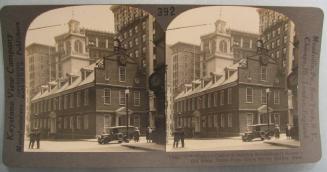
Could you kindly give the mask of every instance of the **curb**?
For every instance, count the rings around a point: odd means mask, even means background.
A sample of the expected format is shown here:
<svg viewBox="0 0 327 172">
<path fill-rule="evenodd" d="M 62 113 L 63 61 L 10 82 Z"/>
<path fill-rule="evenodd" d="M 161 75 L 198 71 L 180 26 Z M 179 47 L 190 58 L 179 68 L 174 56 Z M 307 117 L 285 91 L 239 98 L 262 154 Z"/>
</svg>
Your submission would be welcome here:
<svg viewBox="0 0 327 172">
<path fill-rule="evenodd" d="M 289 148 L 296 148 L 300 147 L 296 145 L 292 145 L 283 143 L 279 143 L 267 141 L 268 142 L 263 142 L 271 145 L 286 147 Z"/>
<path fill-rule="evenodd" d="M 141 147 L 137 146 L 124 144 L 125 145 L 121 145 L 121 146 L 133 149 L 135 149 L 147 151 L 164 151 L 164 150 L 149 148 Z"/>
</svg>

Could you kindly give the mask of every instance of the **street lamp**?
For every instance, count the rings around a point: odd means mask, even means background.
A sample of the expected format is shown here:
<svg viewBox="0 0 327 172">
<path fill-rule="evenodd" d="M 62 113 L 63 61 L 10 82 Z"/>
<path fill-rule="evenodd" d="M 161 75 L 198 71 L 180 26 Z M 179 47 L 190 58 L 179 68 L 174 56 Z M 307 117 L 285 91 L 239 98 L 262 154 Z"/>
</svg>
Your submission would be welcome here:
<svg viewBox="0 0 327 172">
<path fill-rule="evenodd" d="M 267 108 L 268 122 L 268 129 L 270 129 L 270 121 L 269 106 L 269 94 L 271 91 L 268 87 L 266 90 L 266 100 Z"/>
<path fill-rule="evenodd" d="M 125 99 L 126 109 L 126 121 L 127 125 L 126 123 L 127 138 L 126 138 L 128 141 L 129 137 L 129 119 L 128 106 L 128 102 L 129 102 L 128 98 L 130 91 L 127 87 L 125 90 L 126 101 Z"/>
</svg>

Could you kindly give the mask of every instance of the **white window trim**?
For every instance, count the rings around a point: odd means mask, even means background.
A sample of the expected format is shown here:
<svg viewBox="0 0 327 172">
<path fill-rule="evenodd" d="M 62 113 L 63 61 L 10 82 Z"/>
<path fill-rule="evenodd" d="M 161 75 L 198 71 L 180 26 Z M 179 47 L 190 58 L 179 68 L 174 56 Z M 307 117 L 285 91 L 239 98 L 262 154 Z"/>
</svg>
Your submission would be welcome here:
<svg viewBox="0 0 327 172">
<path fill-rule="evenodd" d="M 227 98 L 228 99 L 227 102 L 228 104 L 232 104 L 232 88 L 228 88 L 228 92 L 227 95 L 228 93 Z"/>
<path fill-rule="evenodd" d="M 221 90 L 220 93 L 220 104 L 221 106 L 224 105 L 224 90 Z"/>
<path fill-rule="evenodd" d="M 261 104 L 265 105 L 266 103 L 267 105 L 267 94 L 265 89 L 261 89 Z M 264 98 L 263 100 L 263 96 L 265 96 L 265 100 Z M 264 100 L 264 102 L 262 101 Z"/>
<path fill-rule="evenodd" d="M 84 90 L 84 106 L 87 106 L 89 103 L 89 89 L 88 88 Z M 87 96 L 86 97 L 86 95 L 87 95 Z"/>
<path fill-rule="evenodd" d="M 228 113 L 227 116 L 227 124 L 228 126 L 226 127 L 231 128 L 233 127 L 233 120 L 232 113 Z"/>
<path fill-rule="evenodd" d="M 103 93 L 103 101 L 105 105 L 111 105 L 111 89 L 109 88 L 104 88 Z M 109 102 L 107 102 L 105 101 L 108 96 L 109 98 Z M 109 95 L 107 95 L 105 94 L 107 90 L 108 92 L 109 90 Z"/>
<path fill-rule="evenodd" d="M 245 89 L 246 95 L 246 103 L 253 103 L 253 88 L 251 87 L 246 87 L 246 90 Z M 251 101 L 248 101 L 248 91 L 247 90 L 250 89 L 252 90 L 252 93 L 251 98 L 252 96 Z"/>
<path fill-rule="evenodd" d="M 119 105 L 126 105 L 126 98 L 125 91 L 124 90 L 120 90 L 119 93 Z M 124 101 L 125 99 L 124 103 L 121 103 L 121 100 L 124 96 Z"/>
<path fill-rule="evenodd" d="M 267 81 L 268 80 L 267 76 L 269 75 L 267 75 L 268 71 L 267 73 L 267 67 L 265 66 L 261 66 L 260 71 L 260 80 L 263 81 Z M 265 78 L 263 78 L 263 73 L 265 76 Z M 265 69 L 265 72 L 263 72 L 263 69 Z"/>
<path fill-rule="evenodd" d="M 280 91 L 278 90 L 274 90 L 274 104 L 280 104 Z"/>
<path fill-rule="evenodd" d="M 126 67 L 120 66 L 119 67 L 119 72 L 118 70 L 119 77 L 119 81 L 122 82 L 126 82 Z M 124 78 L 121 77 L 121 69 L 125 70 L 124 71 Z M 123 79 L 123 80 L 122 81 L 122 79 Z"/>
</svg>

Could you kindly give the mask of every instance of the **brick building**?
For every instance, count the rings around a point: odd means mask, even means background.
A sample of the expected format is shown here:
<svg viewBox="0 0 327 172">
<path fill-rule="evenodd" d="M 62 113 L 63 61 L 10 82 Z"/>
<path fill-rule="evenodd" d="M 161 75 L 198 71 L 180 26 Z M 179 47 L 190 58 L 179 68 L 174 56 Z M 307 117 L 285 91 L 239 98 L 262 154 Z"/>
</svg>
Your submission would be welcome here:
<svg viewBox="0 0 327 172">
<path fill-rule="evenodd" d="M 146 89 L 144 85 L 145 79 L 144 72 L 139 69 L 135 60 L 130 58 L 127 59 L 126 66 L 119 65 L 119 60 L 120 54 L 114 54 L 85 67 L 80 68 L 79 71 L 68 75 L 65 79 L 58 79 L 42 87 L 42 91 L 37 94 L 32 100 L 31 105 L 31 113 L 33 117 L 30 124 L 35 128 L 40 128 L 43 137 L 64 138 L 93 138 L 98 134 L 102 133 L 103 129 L 106 127 L 122 125 L 126 125 L 126 103 L 128 103 L 129 121 L 130 125 L 139 127 L 143 134 L 148 124 L 147 109 L 148 102 Z M 126 89 L 130 91 L 126 96 Z"/>
<path fill-rule="evenodd" d="M 174 109 L 175 115 L 175 127 L 184 127 L 187 136 L 214 137 L 218 137 L 236 135 L 246 131 L 249 125 L 256 124 L 262 124 L 279 125 L 283 130 L 288 121 L 287 114 L 288 103 L 287 102 L 287 95 L 284 88 L 285 80 L 280 77 L 277 64 L 274 60 L 267 56 L 261 55 L 254 55 L 242 59 L 234 64 L 224 67 L 222 72 L 214 74 L 209 80 L 203 80 L 199 83 L 193 83 L 192 87 L 188 88 L 176 97 Z M 267 58 L 265 63 L 261 58 Z M 265 92 L 269 88 L 270 92 Z M 267 104 L 269 109 L 267 114 Z"/>
</svg>

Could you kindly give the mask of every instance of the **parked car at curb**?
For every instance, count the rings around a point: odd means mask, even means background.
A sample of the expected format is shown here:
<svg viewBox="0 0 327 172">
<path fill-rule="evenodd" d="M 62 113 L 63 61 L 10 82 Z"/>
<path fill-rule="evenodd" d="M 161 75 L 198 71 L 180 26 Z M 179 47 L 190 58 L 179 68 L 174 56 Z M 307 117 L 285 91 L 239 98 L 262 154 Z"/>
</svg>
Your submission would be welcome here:
<svg viewBox="0 0 327 172">
<path fill-rule="evenodd" d="M 105 128 L 103 133 L 102 134 L 97 136 L 98 143 L 101 144 L 106 144 L 113 141 L 118 141 L 118 143 L 126 142 L 130 142 L 128 141 L 133 138 L 135 133 L 138 129 L 137 127 L 131 126 L 128 127 L 128 134 L 127 131 L 127 127 L 125 126 L 114 126 L 116 127 L 111 127 Z"/>
<path fill-rule="evenodd" d="M 269 140 L 273 134 L 273 129 L 274 125 L 262 124 L 256 124 L 254 125 L 249 125 L 248 127 L 248 131 L 245 131 L 247 132 L 241 134 L 242 140 L 244 142 L 249 142 L 253 140 L 253 139 L 260 138 L 262 141 L 266 139 L 267 140 Z"/>
</svg>

